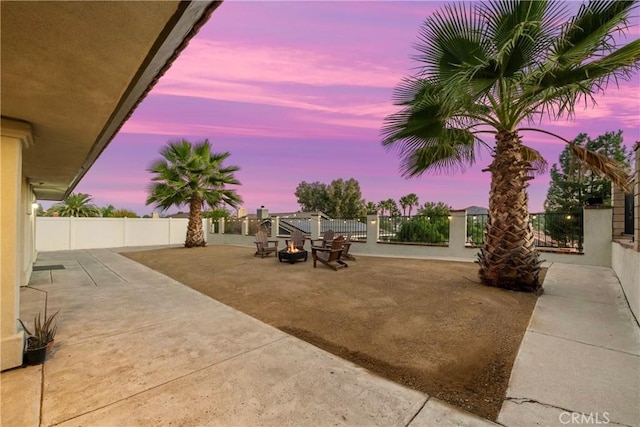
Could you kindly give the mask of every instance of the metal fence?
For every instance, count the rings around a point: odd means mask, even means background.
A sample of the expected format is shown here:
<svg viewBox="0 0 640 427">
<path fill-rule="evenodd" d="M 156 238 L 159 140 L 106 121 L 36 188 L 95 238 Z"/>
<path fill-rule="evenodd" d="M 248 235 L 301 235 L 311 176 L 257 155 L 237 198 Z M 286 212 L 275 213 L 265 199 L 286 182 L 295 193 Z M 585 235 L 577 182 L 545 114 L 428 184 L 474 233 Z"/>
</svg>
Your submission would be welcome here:
<svg viewBox="0 0 640 427">
<path fill-rule="evenodd" d="M 342 235 L 344 236 L 351 235 L 351 240 L 365 242 L 367 234 L 367 220 L 365 216 L 360 218 L 352 219 L 337 219 L 321 220 L 320 227 L 320 232 L 322 233 L 328 230 L 333 230 L 336 236 Z"/>
<path fill-rule="evenodd" d="M 449 231 L 450 217 L 447 215 L 437 215 L 423 216 L 417 215 L 412 217 L 404 216 L 383 216 L 379 217 L 379 240 L 385 242 L 421 243 L 426 244 L 447 245 L 449 241 Z"/>
<path fill-rule="evenodd" d="M 242 219 L 240 219 L 233 217 L 232 217 L 225 219 L 225 221 L 224 234 L 235 234 L 239 235 L 242 234 Z"/>
<path fill-rule="evenodd" d="M 576 212 L 572 213 L 534 213 L 530 214 L 530 220 L 534 230 L 534 236 L 537 248 L 562 250 L 560 251 L 582 253 L 584 240 L 583 217 L 583 212 Z"/>
<path fill-rule="evenodd" d="M 560 251 L 582 253 L 583 251 L 584 234 L 583 225 L 583 215 L 580 211 L 573 213 L 530 213 L 530 222 L 533 228 L 534 237 L 536 246 L 540 249 L 556 250 Z M 467 215 L 467 245 L 472 246 L 479 246 L 483 243 L 484 233 L 488 219 L 488 214 L 478 214 L 476 215 Z"/>
</svg>

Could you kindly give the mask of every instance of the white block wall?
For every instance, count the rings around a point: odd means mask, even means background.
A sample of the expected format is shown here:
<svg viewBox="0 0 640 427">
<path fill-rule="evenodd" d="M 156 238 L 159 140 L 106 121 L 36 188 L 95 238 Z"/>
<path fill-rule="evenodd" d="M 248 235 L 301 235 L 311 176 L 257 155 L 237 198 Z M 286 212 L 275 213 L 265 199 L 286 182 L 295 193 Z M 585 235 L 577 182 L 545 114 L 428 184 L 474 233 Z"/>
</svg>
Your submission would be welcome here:
<svg viewBox="0 0 640 427">
<path fill-rule="evenodd" d="M 36 221 L 36 250 L 41 251 L 48 251 L 99 248 L 183 244 L 185 240 L 188 219 L 178 218 L 100 218 L 38 217 Z M 203 226 L 206 240 L 208 221 L 203 219 Z"/>
</svg>

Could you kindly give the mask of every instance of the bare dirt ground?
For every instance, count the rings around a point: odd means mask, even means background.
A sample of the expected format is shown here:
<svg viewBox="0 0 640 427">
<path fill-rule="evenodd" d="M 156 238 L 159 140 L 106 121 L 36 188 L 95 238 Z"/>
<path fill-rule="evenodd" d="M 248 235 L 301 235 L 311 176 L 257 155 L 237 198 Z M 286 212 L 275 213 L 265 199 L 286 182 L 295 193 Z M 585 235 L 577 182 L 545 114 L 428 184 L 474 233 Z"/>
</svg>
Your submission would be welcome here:
<svg viewBox="0 0 640 427">
<path fill-rule="evenodd" d="M 226 304 L 299 338 L 368 369 L 376 374 L 443 400 L 488 419 L 495 420 L 502 404 L 513 363 L 536 301 L 537 296 L 481 286 L 477 278 L 477 265 L 473 263 L 369 257 L 360 256 L 347 267 L 336 272 L 320 264 L 314 270 L 310 253 L 308 262 L 293 264 L 278 262 L 274 255 L 264 258 L 254 257 L 251 247 L 210 246 L 205 248 L 176 248 L 128 253 L 124 255 Z"/>
</svg>

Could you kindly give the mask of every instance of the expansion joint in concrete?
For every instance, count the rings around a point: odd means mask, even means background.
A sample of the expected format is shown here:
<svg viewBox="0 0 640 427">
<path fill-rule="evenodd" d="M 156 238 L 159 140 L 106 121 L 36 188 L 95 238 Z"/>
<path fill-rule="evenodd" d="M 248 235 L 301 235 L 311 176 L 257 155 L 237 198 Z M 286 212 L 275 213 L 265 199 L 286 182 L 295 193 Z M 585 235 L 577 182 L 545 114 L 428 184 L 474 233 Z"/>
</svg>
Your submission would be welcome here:
<svg viewBox="0 0 640 427">
<path fill-rule="evenodd" d="M 423 409 L 430 398 L 431 397 L 427 395 L 427 397 L 424 401 L 420 407 L 407 423 L 405 426 L 405 427 L 409 427 L 414 420 Z"/>
</svg>

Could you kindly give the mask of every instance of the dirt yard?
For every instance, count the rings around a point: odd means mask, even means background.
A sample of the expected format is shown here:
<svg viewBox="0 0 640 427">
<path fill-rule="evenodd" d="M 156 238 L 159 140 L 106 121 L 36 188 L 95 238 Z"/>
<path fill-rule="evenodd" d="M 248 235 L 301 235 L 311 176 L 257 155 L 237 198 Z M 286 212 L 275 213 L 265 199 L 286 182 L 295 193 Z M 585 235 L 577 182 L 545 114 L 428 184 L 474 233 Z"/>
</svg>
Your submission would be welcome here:
<svg viewBox="0 0 640 427">
<path fill-rule="evenodd" d="M 479 284 L 476 264 L 427 260 L 382 258 L 358 256 L 356 261 L 349 261 L 349 268 L 334 271 L 320 264 L 314 270 L 310 253 L 308 262 L 295 264 L 281 263 L 272 255 L 266 258 L 254 257 L 252 249 L 232 246 L 211 246 L 204 248 L 177 248 L 128 253 L 124 255 L 226 304 L 391 380 L 431 395 L 486 418 L 495 420 L 502 404 L 513 363 L 536 300 L 536 296 L 486 287 Z"/>
</svg>

